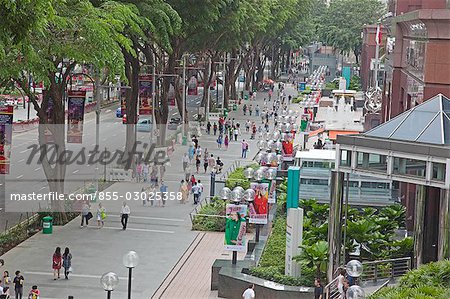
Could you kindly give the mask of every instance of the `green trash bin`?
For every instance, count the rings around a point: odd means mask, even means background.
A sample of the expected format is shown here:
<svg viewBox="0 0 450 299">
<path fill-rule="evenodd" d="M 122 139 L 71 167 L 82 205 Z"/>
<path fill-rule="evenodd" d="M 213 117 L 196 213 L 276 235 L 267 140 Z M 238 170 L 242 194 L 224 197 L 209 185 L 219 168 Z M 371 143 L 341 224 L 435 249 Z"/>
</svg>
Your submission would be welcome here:
<svg viewBox="0 0 450 299">
<path fill-rule="evenodd" d="M 225 108 L 223 112 L 223 116 L 226 117 L 228 116 L 228 111 L 229 113 L 228 109 Z"/>
<path fill-rule="evenodd" d="M 237 111 L 237 105 L 235 104 L 233 104 L 233 111 Z"/>
<path fill-rule="evenodd" d="M 186 136 L 182 136 L 182 145 L 187 145 L 187 137 Z"/>
<path fill-rule="evenodd" d="M 53 222 L 53 218 L 50 216 L 45 216 L 47 217 L 43 217 L 43 234 L 52 234 L 53 225 L 52 220 Z"/>
</svg>

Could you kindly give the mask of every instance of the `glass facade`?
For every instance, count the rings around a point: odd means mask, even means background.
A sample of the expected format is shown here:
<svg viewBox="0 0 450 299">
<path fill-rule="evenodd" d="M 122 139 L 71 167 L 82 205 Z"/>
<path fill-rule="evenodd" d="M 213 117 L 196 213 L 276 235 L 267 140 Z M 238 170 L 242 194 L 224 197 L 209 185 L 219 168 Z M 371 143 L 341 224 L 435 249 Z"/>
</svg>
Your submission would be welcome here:
<svg viewBox="0 0 450 299">
<path fill-rule="evenodd" d="M 395 157 L 394 160 L 394 167 L 393 172 L 394 174 L 403 175 L 414 176 L 422 178 L 425 178 L 426 172 L 426 161 L 417 160 L 405 158 L 401 158 Z"/>
<path fill-rule="evenodd" d="M 387 159 L 386 155 L 382 155 L 370 153 L 358 152 L 357 155 L 357 168 L 362 169 L 373 171 L 376 171 L 385 173 L 387 170 Z"/>
<path fill-rule="evenodd" d="M 347 150 L 341 150 L 340 153 L 340 165 L 343 166 L 350 167 L 351 165 L 351 151 Z"/>
<path fill-rule="evenodd" d="M 432 179 L 434 180 L 441 181 L 445 181 L 446 165 L 447 164 L 441 163 L 437 163 L 433 162 L 432 165 L 433 170 L 432 171 Z"/>
</svg>

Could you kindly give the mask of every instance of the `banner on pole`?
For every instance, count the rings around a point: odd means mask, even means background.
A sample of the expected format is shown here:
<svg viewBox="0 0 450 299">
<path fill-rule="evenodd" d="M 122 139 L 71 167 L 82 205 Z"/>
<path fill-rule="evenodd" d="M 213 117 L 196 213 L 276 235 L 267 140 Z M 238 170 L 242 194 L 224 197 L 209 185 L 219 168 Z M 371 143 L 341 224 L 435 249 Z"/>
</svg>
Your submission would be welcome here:
<svg viewBox="0 0 450 299">
<path fill-rule="evenodd" d="M 255 191 L 255 196 L 253 202 L 249 204 L 249 223 L 262 224 L 267 224 L 268 212 L 269 188 L 269 183 L 251 183 L 249 187 Z"/>
<path fill-rule="evenodd" d="M 174 83 L 170 83 L 168 93 L 168 105 L 171 106 L 175 106 L 176 101 L 176 97 L 175 88 L 173 84 Z"/>
<path fill-rule="evenodd" d="M 245 217 L 247 213 L 247 205 L 226 204 L 226 225 L 225 232 L 224 249 L 228 251 L 237 251 L 246 252 L 246 221 Z"/>
<path fill-rule="evenodd" d="M 152 113 L 152 92 L 153 94 L 152 85 L 152 76 L 150 75 L 140 75 L 139 78 L 139 115 L 151 115 Z"/>
<path fill-rule="evenodd" d="M 196 77 L 194 76 L 192 76 L 190 80 L 188 82 L 188 95 L 198 95 L 198 81 Z"/>
<path fill-rule="evenodd" d="M 126 113 L 126 88 L 123 88 L 123 86 L 120 90 L 120 96 L 121 106 L 120 117 L 122 117 L 123 124 L 126 124 L 126 122 L 124 118 L 123 118 Z"/>
<path fill-rule="evenodd" d="M 82 143 L 83 128 L 84 116 L 84 107 L 86 95 L 86 91 L 69 91 L 68 96 L 68 114 L 67 137 L 67 143 Z"/>
<path fill-rule="evenodd" d="M 0 108 L 0 174 L 10 174 L 10 160 L 11 148 L 12 134 L 13 112 L 13 106 L 4 106 Z"/>
</svg>

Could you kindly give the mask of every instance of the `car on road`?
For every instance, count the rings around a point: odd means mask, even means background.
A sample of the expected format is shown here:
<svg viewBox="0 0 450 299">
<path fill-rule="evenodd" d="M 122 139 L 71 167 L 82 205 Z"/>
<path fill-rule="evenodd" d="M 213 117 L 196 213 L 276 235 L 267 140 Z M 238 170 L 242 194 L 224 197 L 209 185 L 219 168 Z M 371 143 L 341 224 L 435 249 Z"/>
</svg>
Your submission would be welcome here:
<svg viewBox="0 0 450 299">
<path fill-rule="evenodd" d="M 122 119 L 122 123 L 125 124 L 127 123 L 127 115 L 125 114 L 123 114 Z M 139 115 L 137 115 L 137 120 L 139 120 Z"/>
<path fill-rule="evenodd" d="M 117 108 L 115 113 L 117 118 L 123 117 L 122 116 L 121 107 L 119 107 Z"/>
<path fill-rule="evenodd" d="M 138 132 L 150 132 L 152 127 L 152 120 L 150 119 L 143 119 L 139 120 L 136 126 Z"/>
<path fill-rule="evenodd" d="M 173 118 L 171 118 L 168 124 L 168 129 L 171 130 L 176 130 L 178 127 L 182 122 L 181 118 L 177 117 Z"/>
</svg>

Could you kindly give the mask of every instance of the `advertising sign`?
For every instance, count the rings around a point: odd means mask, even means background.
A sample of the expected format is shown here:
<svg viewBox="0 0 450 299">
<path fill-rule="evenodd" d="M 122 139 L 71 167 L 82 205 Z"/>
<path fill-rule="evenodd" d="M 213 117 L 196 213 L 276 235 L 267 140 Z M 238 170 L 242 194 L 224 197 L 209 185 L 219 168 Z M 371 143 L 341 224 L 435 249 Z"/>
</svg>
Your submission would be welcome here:
<svg viewBox="0 0 450 299">
<path fill-rule="evenodd" d="M 255 196 L 253 202 L 249 204 L 249 223 L 262 224 L 267 224 L 268 214 L 269 187 L 269 183 L 251 183 L 249 187 L 255 191 Z"/>
<path fill-rule="evenodd" d="M 298 91 L 304 91 L 306 88 L 306 82 L 299 82 L 298 85 Z"/>
<path fill-rule="evenodd" d="M 194 76 L 192 76 L 190 80 L 188 82 L 188 95 L 198 95 L 198 81 L 196 77 Z"/>
<path fill-rule="evenodd" d="M 83 128 L 84 116 L 84 105 L 85 103 L 86 91 L 69 91 L 68 96 L 68 114 L 67 137 L 67 143 L 82 143 Z"/>
<path fill-rule="evenodd" d="M 247 213 L 247 205 L 226 204 L 226 225 L 225 232 L 224 249 L 228 251 L 237 251 L 246 252 L 246 238 L 245 240 L 246 232 L 246 221 L 245 217 Z"/>
<path fill-rule="evenodd" d="M 9 174 L 10 170 L 10 159 L 11 149 L 12 133 L 13 111 L 14 106 L 4 106 L 0 108 L 0 174 Z"/>
<path fill-rule="evenodd" d="M 148 75 L 140 75 L 139 78 L 139 115 L 151 115 L 152 113 L 152 76 Z"/>
<path fill-rule="evenodd" d="M 171 106 L 175 106 L 176 101 L 176 97 L 175 88 L 173 84 L 174 83 L 170 83 L 168 93 L 168 105 Z"/>
</svg>

